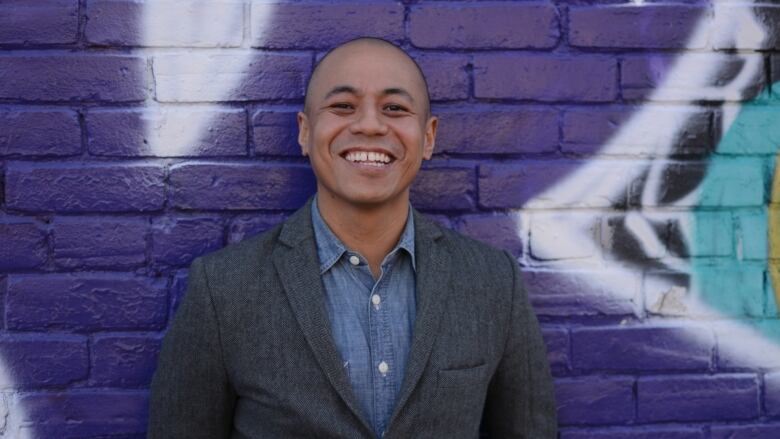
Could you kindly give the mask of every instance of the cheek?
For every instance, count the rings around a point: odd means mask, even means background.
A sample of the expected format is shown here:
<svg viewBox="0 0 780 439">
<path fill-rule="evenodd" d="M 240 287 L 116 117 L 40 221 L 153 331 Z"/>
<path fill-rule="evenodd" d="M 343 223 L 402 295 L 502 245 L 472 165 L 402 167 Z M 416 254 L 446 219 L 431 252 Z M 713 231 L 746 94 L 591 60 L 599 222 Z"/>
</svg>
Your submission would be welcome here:
<svg viewBox="0 0 780 439">
<path fill-rule="evenodd" d="M 407 142 L 415 143 L 413 144 L 420 146 L 424 144 L 425 136 L 425 125 L 420 123 L 420 121 L 415 119 L 409 119 L 400 130 Z"/>
<path fill-rule="evenodd" d="M 320 155 L 329 155 L 332 150 L 338 150 L 342 135 L 346 131 L 340 126 L 326 126 L 314 131 L 312 139 L 313 141 L 313 146 Z"/>
</svg>

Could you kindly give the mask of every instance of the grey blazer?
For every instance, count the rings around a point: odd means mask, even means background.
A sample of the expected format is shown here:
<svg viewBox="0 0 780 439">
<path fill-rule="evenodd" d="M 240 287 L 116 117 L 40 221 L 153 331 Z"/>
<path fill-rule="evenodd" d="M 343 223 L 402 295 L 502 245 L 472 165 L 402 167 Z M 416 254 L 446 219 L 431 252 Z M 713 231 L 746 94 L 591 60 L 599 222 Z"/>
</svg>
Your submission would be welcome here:
<svg viewBox="0 0 780 439">
<path fill-rule="evenodd" d="M 309 203 L 281 225 L 261 235 L 195 260 L 190 269 L 188 290 L 166 336 L 152 385 L 148 437 L 153 439 L 370 438 L 375 437 L 359 409 L 332 337 L 319 274 Z M 436 438 L 479 438 L 480 423 L 491 438 L 556 438 L 557 431 L 551 378 L 538 325 L 528 302 L 516 261 L 511 256 L 439 226 L 414 211 L 417 273 L 417 314 L 408 366 L 396 407 L 383 439 Z"/>
</svg>

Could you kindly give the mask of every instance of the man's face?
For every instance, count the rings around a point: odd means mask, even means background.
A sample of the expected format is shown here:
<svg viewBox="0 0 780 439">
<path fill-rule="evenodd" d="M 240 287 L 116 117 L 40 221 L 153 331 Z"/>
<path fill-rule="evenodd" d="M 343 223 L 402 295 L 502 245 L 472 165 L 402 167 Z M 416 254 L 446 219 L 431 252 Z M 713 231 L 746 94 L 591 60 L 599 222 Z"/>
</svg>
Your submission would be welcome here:
<svg viewBox="0 0 780 439">
<path fill-rule="evenodd" d="M 423 159 L 430 159 L 433 150 L 437 122 L 436 118 L 428 116 L 427 95 L 421 78 L 413 63 L 397 50 L 377 44 L 358 43 L 340 48 L 330 54 L 321 64 L 310 88 L 307 110 L 298 114 L 299 140 L 303 154 L 309 157 L 317 179 L 320 196 L 328 196 L 351 205 L 367 207 L 408 200 L 409 187 L 418 171 Z"/>
</svg>

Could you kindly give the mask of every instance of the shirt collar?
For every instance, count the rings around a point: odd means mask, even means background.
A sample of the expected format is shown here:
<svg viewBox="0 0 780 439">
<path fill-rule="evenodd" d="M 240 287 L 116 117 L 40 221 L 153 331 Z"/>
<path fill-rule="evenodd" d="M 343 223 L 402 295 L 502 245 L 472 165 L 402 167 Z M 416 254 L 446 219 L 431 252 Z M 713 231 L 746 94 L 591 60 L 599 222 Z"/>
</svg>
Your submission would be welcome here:
<svg viewBox="0 0 780 439">
<path fill-rule="evenodd" d="M 341 257 L 348 250 L 341 241 L 331 230 L 322 217 L 319 211 L 316 196 L 311 205 L 311 214 L 320 265 L 320 275 L 329 270 Z M 390 253 L 394 252 L 398 249 L 404 249 L 410 256 L 413 270 L 416 269 L 414 246 L 414 223 L 411 205 L 410 205 L 405 227 L 397 244 Z"/>
</svg>

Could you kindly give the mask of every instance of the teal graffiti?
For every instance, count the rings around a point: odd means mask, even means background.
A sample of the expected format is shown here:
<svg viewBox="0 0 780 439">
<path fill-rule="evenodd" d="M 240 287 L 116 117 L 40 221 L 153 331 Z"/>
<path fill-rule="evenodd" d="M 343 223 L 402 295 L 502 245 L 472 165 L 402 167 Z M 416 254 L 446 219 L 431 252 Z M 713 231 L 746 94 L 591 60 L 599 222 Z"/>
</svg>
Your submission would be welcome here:
<svg viewBox="0 0 780 439">
<path fill-rule="evenodd" d="M 780 343 L 780 323 L 776 298 L 772 281 L 769 262 L 769 200 L 777 153 L 780 148 L 780 81 L 773 85 L 775 93 L 767 86 L 756 99 L 742 105 L 736 118 L 722 138 L 710 160 L 707 172 L 698 190 L 698 204 L 692 211 L 693 220 L 689 243 L 692 272 L 692 291 L 711 308 L 722 316 L 742 321 L 776 343 Z"/>
</svg>

